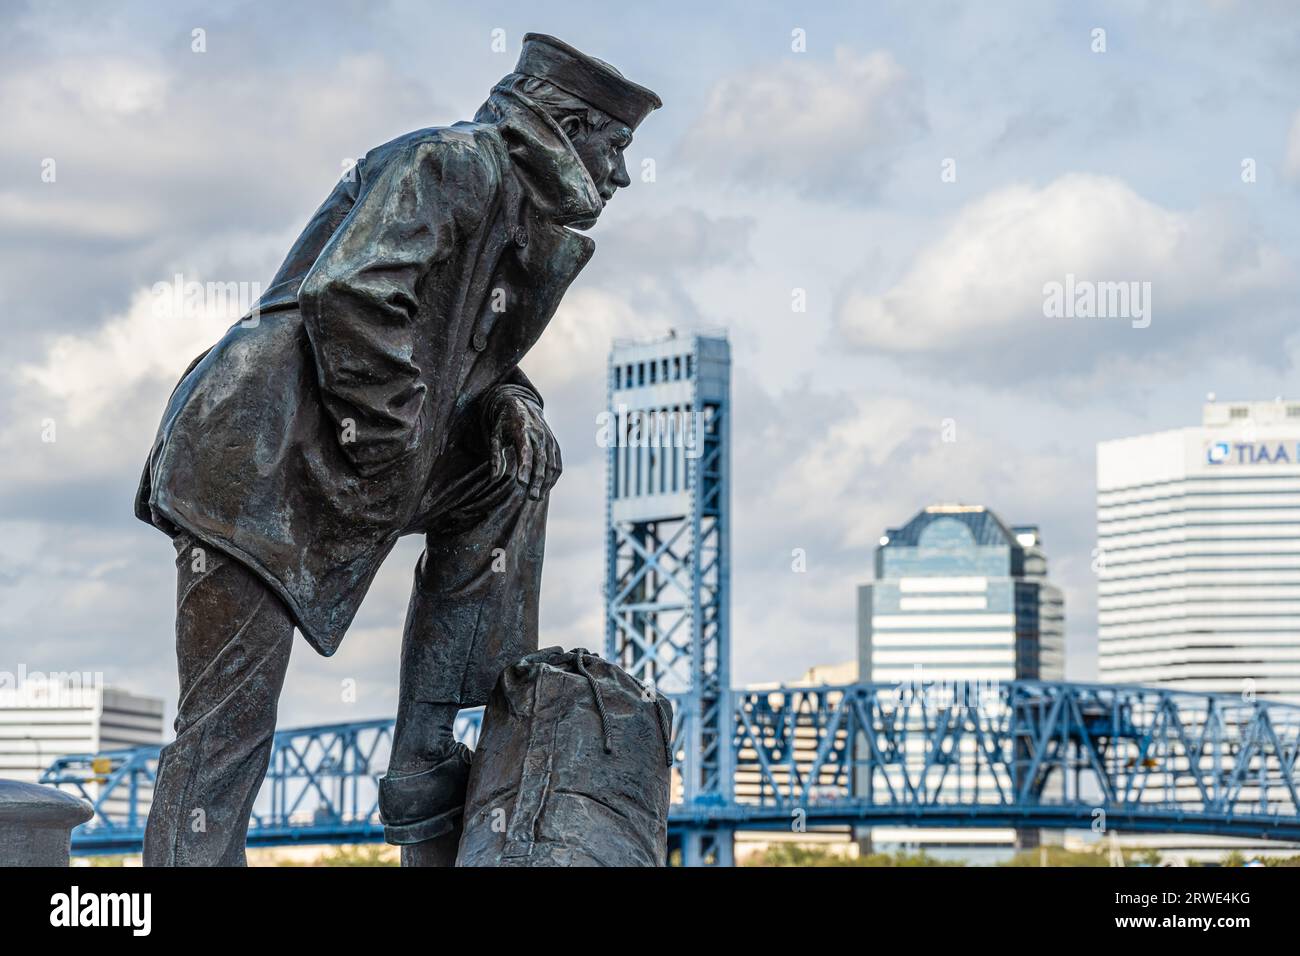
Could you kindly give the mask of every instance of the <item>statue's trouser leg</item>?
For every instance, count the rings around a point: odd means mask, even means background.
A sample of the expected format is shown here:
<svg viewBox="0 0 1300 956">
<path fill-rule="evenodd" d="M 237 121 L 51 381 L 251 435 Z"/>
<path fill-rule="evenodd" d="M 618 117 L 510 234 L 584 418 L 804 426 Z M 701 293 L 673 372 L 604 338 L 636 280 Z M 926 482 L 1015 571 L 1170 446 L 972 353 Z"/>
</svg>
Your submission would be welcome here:
<svg viewBox="0 0 1300 956">
<path fill-rule="evenodd" d="M 182 534 L 175 539 L 178 570 L 176 640 L 180 688 L 175 741 L 163 748 L 144 843 L 144 864 L 152 866 L 244 865 L 246 836 L 252 806 L 267 770 L 279 698 L 292 647 L 293 621 L 285 605 L 255 574 L 226 554 Z"/>
<path fill-rule="evenodd" d="M 444 755 L 456 709 L 483 704 L 502 669 L 537 648 L 539 598 L 548 496 L 535 500 L 510 476 L 493 480 L 488 465 L 482 460 L 444 471 L 430 500 L 425 551 L 418 564 L 403 637 L 400 700 L 391 765 L 395 774 L 428 768 Z M 419 806 L 418 795 L 408 805 Z"/>
</svg>

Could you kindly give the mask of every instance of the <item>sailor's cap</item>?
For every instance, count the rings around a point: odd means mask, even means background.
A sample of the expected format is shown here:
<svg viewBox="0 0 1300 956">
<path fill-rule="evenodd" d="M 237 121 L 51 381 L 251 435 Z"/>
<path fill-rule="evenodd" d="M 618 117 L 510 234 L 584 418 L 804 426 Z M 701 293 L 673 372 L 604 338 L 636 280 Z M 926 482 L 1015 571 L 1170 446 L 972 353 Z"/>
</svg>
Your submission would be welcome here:
<svg viewBox="0 0 1300 956">
<path fill-rule="evenodd" d="M 663 106 L 659 96 L 652 91 L 628 80 L 610 64 L 585 54 L 554 37 L 542 34 L 529 33 L 524 36 L 522 50 L 515 71 L 548 82 L 634 129 L 653 110 Z"/>
</svg>

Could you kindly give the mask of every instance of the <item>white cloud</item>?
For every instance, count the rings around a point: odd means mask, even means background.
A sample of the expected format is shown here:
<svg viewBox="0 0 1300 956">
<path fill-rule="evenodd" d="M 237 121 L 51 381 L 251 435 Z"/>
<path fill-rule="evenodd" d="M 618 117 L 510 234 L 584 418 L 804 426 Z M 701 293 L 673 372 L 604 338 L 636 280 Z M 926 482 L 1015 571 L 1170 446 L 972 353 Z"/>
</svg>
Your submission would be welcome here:
<svg viewBox="0 0 1300 956">
<path fill-rule="evenodd" d="M 714 85 L 704 111 L 687 132 L 679 148 L 684 160 L 704 176 L 722 181 L 791 189 L 812 196 L 856 195 L 875 191 L 902 147 L 913 140 L 927 125 L 918 84 L 887 51 L 878 51 L 862 56 L 839 48 L 829 62 L 793 54 L 782 62 L 733 75 Z"/>
<path fill-rule="evenodd" d="M 1094 585 L 1085 559 L 1093 533 L 1091 453 L 1089 447 L 1025 451 L 979 429 L 978 418 L 961 418 L 954 442 L 943 441 L 941 413 L 924 403 L 896 398 L 800 391 L 769 398 L 742 390 L 742 425 L 733 454 L 735 493 L 733 541 L 734 639 L 738 661 L 737 682 L 794 678 L 810 665 L 854 658 L 856 585 L 871 581 L 875 544 L 884 529 L 902 525 L 926 505 L 944 501 L 986 505 L 1009 523 L 1037 523 L 1043 529 L 1051 579 L 1066 588 L 1072 647 L 1086 646 Z M 795 548 L 803 550 L 806 572 L 791 570 Z M 1084 658 L 1075 651 L 1075 667 Z"/>
<path fill-rule="evenodd" d="M 168 75 L 160 69 L 137 61 L 115 58 L 90 58 L 79 56 L 55 62 L 61 88 L 76 99 L 84 112 L 110 116 L 128 116 L 144 112 L 159 112 L 165 108 L 168 88 Z"/>
<path fill-rule="evenodd" d="M 175 383 L 192 359 L 219 339 L 230 324 L 241 316 L 243 309 L 220 306 L 215 302 L 192 309 L 177 305 L 168 287 L 159 290 L 143 289 L 136 292 L 126 313 L 112 318 L 94 333 L 57 336 L 42 361 L 20 367 L 20 379 L 36 386 L 57 402 L 56 411 L 74 425 L 83 425 L 120 406 L 139 383 L 152 381 Z"/>
<path fill-rule="evenodd" d="M 5 191 L 0 193 L 0 224 L 9 235 L 27 240 L 47 236 L 54 239 L 85 238 L 95 240 L 130 240 L 161 228 L 167 222 L 164 210 L 144 207 L 139 204 L 109 197 L 90 199 L 57 196 L 47 189 L 46 195 Z"/>
<path fill-rule="evenodd" d="M 7 183 L 13 197 L 0 207 L 0 225 L 27 230 L 35 202 L 52 224 L 67 225 L 72 234 L 109 231 L 105 225 L 87 226 L 81 221 L 118 222 L 110 234 L 146 240 L 164 228 L 171 240 L 193 240 L 215 229 L 282 227 L 285 217 L 304 221 L 349 162 L 368 149 L 421 125 L 437 102 L 377 53 L 351 54 L 282 76 L 235 72 L 215 82 L 204 58 L 192 55 L 183 68 L 139 64 L 108 58 L 46 59 L 19 73 L 0 74 L 0 107 L 7 117 L 0 158 L 31 174 Z M 42 182 L 40 162 L 47 157 L 56 161 L 56 182 Z M 276 84 L 276 96 L 267 96 L 267 85 Z M 134 209 L 123 215 L 123 197 Z"/>
<path fill-rule="evenodd" d="M 1287 179 L 1294 181 L 1300 181 L 1300 111 L 1296 111 L 1292 119 L 1288 134 L 1284 162 L 1284 173 Z"/>
<path fill-rule="evenodd" d="M 1139 195 L 1121 179 L 1069 173 L 1042 187 L 1019 185 L 1002 188 L 963 207 L 938 238 L 918 251 L 899 280 L 884 292 L 871 291 L 864 280 L 850 286 L 839 302 L 835 321 L 847 342 L 861 349 L 921 359 L 958 375 L 1028 378 L 1090 372 L 1121 354 L 1147 353 L 1158 345 L 1166 361 L 1196 344 L 1224 339 L 1228 323 L 1234 327 L 1228 348 L 1265 354 L 1276 346 L 1278 314 L 1268 311 L 1269 304 L 1280 307 L 1292 285 L 1290 264 L 1282 254 L 1251 231 L 1230 207 L 1208 206 L 1188 212 L 1168 209 Z M 1140 330 L 1124 319 L 1048 318 L 1044 315 L 1044 286 L 1068 277 L 1097 282 L 1151 282 L 1151 327 Z"/>
<path fill-rule="evenodd" d="M 713 216 L 699 209 L 679 206 L 668 212 L 625 217 L 616 215 L 617 223 L 597 240 L 599 261 L 592 267 L 594 272 L 614 283 L 625 286 L 630 272 L 644 272 L 661 283 L 677 274 L 713 268 L 747 264 L 751 261 L 750 245 L 756 223 L 751 217 Z"/>
<path fill-rule="evenodd" d="M 631 308 L 622 297 L 597 288 L 585 287 L 569 292 L 542 336 L 524 360 L 523 366 L 545 396 L 574 385 L 595 385 L 603 400 L 609 344 L 612 338 L 646 335 L 652 322 Z"/>
</svg>

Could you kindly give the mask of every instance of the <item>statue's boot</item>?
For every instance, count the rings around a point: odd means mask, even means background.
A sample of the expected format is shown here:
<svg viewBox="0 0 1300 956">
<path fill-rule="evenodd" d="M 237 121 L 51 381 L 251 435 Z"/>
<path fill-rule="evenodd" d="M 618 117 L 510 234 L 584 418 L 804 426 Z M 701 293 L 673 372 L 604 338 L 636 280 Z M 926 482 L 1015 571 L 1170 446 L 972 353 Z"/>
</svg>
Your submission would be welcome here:
<svg viewBox="0 0 1300 956">
<path fill-rule="evenodd" d="M 464 809 L 472 752 L 464 745 L 457 741 L 447 757 L 426 770 L 400 775 L 387 774 L 379 780 L 379 807 L 381 819 L 385 825 L 385 839 L 391 845 L 411 845 L 441 837 L 456 829 Z"/>
<path fill-rule="evenodd" d="M 419 867 L 448 868 L 456 866 L 459 850 L 459 846 L 463 831 L 463 817 L 458 817 L 452 830 L 442 836 L 418 843 L 402 845 L 400 849 L 400 865 L 406 868 Z"/>
</svg>

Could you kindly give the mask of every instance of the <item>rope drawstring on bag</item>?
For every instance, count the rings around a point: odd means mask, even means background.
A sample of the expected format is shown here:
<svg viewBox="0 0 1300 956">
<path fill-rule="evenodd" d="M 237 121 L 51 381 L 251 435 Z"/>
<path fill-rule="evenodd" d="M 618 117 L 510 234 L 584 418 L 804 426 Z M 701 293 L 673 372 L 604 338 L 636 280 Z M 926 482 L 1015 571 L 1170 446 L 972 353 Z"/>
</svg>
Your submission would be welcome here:
<svg viewBox="0 0 1300 956">
<path fill-rule="evenodd" d="M 585 666 L 585 657 L 596 657 L 582 648 L 575 648 L 573 652 L 577 670 L 586 680 L 592 691 L 601 722 L 605 753 L 612 753 L 612 731 L 609 717 L 599 685 Z M 671 735 L 670 718 L 665 712 L 666 701 L 656 692 L 653 701 L 664 748 L 666 764 L 670 769 L 673 765 L 673 756 L 671 748 Z"/>
<path fill-rule="evenodd" d="M 600 717 L 604 742 L 604 749 L 606 753 L 612 753 L 612 733 L 608 715 L 599 686 L 584 664 L 585 649 L 577 648 L 574 652 L 577 668 L 580 674 L 586 679 L 592 690 L 598 712 Z"/>
<path fill-rule="evenodd" d="M 670 719 L 665 710 L 667 703 L 661 696 L 656 693 L 654 702 L 662 738 L 664 745 L 667 767 L 671 768 L 674 762 L 671 747 L 671 736 Z"/>
</svg>

